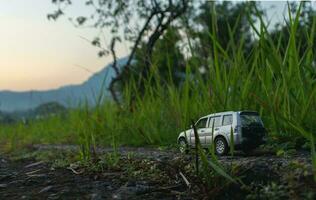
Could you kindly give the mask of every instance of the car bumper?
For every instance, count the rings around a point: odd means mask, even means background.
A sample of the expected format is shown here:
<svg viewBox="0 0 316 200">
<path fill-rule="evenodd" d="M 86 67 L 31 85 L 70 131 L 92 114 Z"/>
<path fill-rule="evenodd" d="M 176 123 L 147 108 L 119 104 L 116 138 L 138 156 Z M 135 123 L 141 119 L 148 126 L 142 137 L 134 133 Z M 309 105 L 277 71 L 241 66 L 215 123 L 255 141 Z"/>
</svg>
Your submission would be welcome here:
<svg viewBox="0 0 316 200">
<path fill-rule="evenodd" d="M 246 147 L 255 148 L 261 145 L 266 143 L 267 139 L 265 137 L 257 140 L 255 140 L 246 138 L 242 138 L 242 139 L 241 143 L 237 144 L 235 144 L 235 149 L 242 149 Z"/>
</svg>

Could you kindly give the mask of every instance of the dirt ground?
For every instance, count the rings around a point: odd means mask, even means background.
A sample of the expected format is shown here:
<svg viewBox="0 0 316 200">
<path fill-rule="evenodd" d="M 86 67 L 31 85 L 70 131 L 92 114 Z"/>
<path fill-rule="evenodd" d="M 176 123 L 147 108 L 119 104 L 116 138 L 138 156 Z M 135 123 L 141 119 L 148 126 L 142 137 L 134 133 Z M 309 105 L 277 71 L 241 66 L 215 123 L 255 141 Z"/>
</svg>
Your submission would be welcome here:
<svg viewBox="0 0 316 200">
<path fill-rule="evenodd" d="M 183 156 L 174 150 L 161 150 L 153 148 L 120 148 L 121 160 L 121 166 L 112 168 L 93 170 L 87 170 L 83 167 L 75 167 L 71 165 L 63 167 L 53 167 L 51 163 L 30 157 L 13 159 L 7 155 L 0 156 L 0 199 L 202 199 L 220 199 L 241 199 L 315 199 L 316 186 L 313 180 L 310 155 L 306 152 L 300 152 L 289 157 L 285 156 L 280 157 L 266 153 L 260 153 L 253 155 L 245 155 L 238 153 L 233 157 L 228 156 L 219 158 L 221 164 L 231 166 L 236 166 L 238 176 L 253 191 L 248 194 L 239 189 L 235 190 L 234 187 L 227 187 L 216 190 L 216 197 L 206 191 L 203 182 L 196 181 L 193 175 L 186 173 L 185 168 L 186 164 L 194 163 L 194 155 Z M 38 145 L 33 147 L 31 151 L 50 151 L 57 152 L 78 150 L 77 146 L 51 145 Z M 104 154 L 112 152 L 110 148 L 99 148 L 97 154 Z M 190 184 L 189 187 L 180 173 L 181 172 Z M 218 183 L 222 181 L 214 178 Z"/>
</svg>

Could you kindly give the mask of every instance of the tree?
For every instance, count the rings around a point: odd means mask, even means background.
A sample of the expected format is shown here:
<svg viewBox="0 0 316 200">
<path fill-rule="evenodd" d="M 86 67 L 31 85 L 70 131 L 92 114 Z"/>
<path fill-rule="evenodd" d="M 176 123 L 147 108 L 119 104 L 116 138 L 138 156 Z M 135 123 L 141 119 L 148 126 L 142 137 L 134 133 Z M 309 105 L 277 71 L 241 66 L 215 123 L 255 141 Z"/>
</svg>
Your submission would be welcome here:
<svg viewBox="0 0 316 200">
<path fill-rule="evenodd" d="M 65 113 L 66 112 L 66 108 L 62 105 L 57 102 L 49 102 L 40 105 L 34 109 L 33 114 L 35 116 L 40 116 L 40 117 L 52 115 Z"/>
<path fill-rule="evenodd" d="M 191 49 L 194 53 L 192 60 L 199 63 L 197 64 L 207 70 L 209 64 L 214 56 L 214 46 L 220 46 L 230 56 L 234 56 L 233 52 L 242 45 L 244 53 L 248 54 L 252 48 L 254 39 L 251 32 L 251 23 L 255 23 L 258 14 L 264 14 L 258 6 L 256 2 L 250 2 L 234 3 L 225 1 L 221 3 L 208 1 L 204 1 L 197 9 L 197 11 L 193 12 L 189 18 L 187 27 L 192 43 Z"/>
<path fill-rule="evenodd" d="M 155 67 L 154 73 L 159 76 L 159 81 L 162 86 L 168 83 L 172 83 L 179 86 L 180 80 L 179 75 L 185 71 L 185 60 L 180 48 L 179 43 L 181 43 L 181 37 L 178 28 L 174 26 L 170 26 L 164 35 L 157 41 L 152 54 L 151 64 Z M 143 43 L 137 50 L 135 54 L 135 61 L 132 65 L 133 72 L 140 72 L 147 65 L 145 57 L 146 55 L 146 47 L 145 49 L 146 44 Z M 126 83 L 129 83 L 129 79 L 132 78 L 135 80 L 142 81 L 137 78 L 138 74 L 136 73 L 132 73 L 123 78 Z M 143 85 L 144 84 L 138 84 Z"/>
<path fill-rule="evenodd" d="M 316 50 L 316 37 L 312 38 L 308 38 L 309 34 L 315 31 L 316 21 L 316 12 L 313 8 L 312 3 L 307 1 L 300 4 L 300 9 L 299 6 L 296 2 L 292 2 L 292 3 L 288 5 L 293 19 L 293 21 L 299 8 L 300 12 L 299 21 L 296 30 L 295 40 L 298 46 L 298 51 L 300 56 L 303 57 L 306 51 L 310 48 Z M 275 44 L 280 44 L 280 52 L 284 55 L 288 44 L 290 39 L 290 32 L 291 32 L 289 24 L 290 24 L 289 19 L 282 24 L 280 23 L 276 24 L 275 28 L 271 32 L 271 37 Z"/>
<path fill-rule="evenodd" d="M 163 1 L 153 0 L 104 0 L 100 1 L 94 0 L 86 0 L 85 4 L 94 10 L 91 16 L 80 16 L 76 18 L 76 25 L 81 26 L 88 25 L 101 30 L 104 28 L 110 28 L 112 33 L 110 46 L 108 48 L 104 48 L 101 44 L 100 37 L 96 37 L 91 43 L 101 49 L 99 53 L 100 57 L 111 52 L 114 59 L 114 64 L 111 66 L 115 69 L 117 76 L 112 81 L 109 88 L 115 101 L 119 103 L 119 101 L 115 88 L 116 83 L 122 80 L 123 77 L 129 72 L 131 64 L 135 56 L 136 51 L 140 44 L 144 43 L 145 53 L 145 64 L 140 73 L 142 79 L 146 79 L 152 62 L 152 56 L 154 47 L 159 38 L 164 34 L 171 24 L 176 22 L 186 11 L 190 5 L 192 1 L 184 0 L 168 0 Z M 132 42 L 132 49 L 125 67 L 124 66 L 120 72 L 116 65 L 115 43 L 122 41 L 122 39 Z M 66 8 L 73 3 L 71 0 L 52 0 L 52 3 L 57 4 L 57 10 L 53 13 L 48 15 L 48 19 L 56 20 L 59 17 L 63 15 Z"/>
</svg>

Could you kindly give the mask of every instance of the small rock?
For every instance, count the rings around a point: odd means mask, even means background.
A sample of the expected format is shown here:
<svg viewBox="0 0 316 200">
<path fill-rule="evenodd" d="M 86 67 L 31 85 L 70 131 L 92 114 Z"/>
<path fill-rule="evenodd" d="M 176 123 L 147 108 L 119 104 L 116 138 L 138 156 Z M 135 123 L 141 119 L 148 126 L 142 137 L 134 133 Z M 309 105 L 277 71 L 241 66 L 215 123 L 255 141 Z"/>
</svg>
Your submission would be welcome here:
<svg viewBox="0 0 316 200">
<path fill-rule="evenodd" d="M 5 188 L 9 185 L 6 184 L 0 184 L 0 188 Z"/>
<path fill-rule="evenodd" d="M 54 194 L 50 194 L 48 197 L 48 199 L 52 200 L 59 199 L 60 199 L 60 197 L 58 193 Z"/>
<path fill-rule="evenodd" d="M 99 194 L 101 193 L 93 193 L 92 195 L 91 193 L 91 198 L 89 199 L 94 200 L 99 200 L 103 199 L 101 195 Z"/>
</svg>

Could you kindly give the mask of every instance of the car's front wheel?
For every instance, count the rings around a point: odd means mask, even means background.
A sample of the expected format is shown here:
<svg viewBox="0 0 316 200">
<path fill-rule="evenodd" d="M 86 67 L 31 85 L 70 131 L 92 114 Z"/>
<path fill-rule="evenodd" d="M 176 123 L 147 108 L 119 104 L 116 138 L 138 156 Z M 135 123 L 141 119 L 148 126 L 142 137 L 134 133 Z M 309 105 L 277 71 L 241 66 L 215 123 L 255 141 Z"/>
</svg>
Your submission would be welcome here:
<svg viewBox="0 0 316 200">
<path fill-rule="evenodd" d="M 188 146 L 187 142 L 184 138 L 180 138 L 178 143 L 179 145 L 179 149 L 181 153 L 186 154 L 187 154 L 189 150 L 188 151 Z"/>
<path fill-rule="evenodd" d="M 222 156 L 227 154 L 228 150 L 228 145 L 226 141 L 223 137 L 219 137 L 215 139 L 215 151 L 217 155 Z"/>
</svg>

